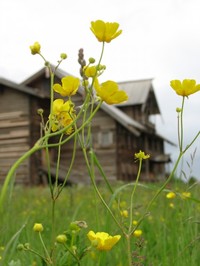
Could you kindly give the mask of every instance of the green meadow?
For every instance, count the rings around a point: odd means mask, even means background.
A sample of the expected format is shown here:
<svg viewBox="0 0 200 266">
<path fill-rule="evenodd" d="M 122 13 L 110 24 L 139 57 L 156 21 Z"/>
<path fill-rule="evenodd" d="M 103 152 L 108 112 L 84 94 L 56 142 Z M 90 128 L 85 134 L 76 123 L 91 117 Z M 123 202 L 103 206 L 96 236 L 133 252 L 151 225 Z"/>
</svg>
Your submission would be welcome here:
<svg viewBox="0 0 200 266">
<path fill-rule="evenodd" d="M 172 265 L 181 266 L 194 266 L 199 265 L 200 257 L 200 208 L 199 197 L 200 187 L 198 183 L 190 184 L 178 181 L 174 181 L 169 184 L 167 189 L 162 192 L 153 204 L 151 208 L 137 228 L 141 232 L 141 236 L 132 236 L 131 246 L 133 265 L 164 266 Z M 40 253 L 44 252 L 37 232 L 34 232 L 33 227 L 35 223 L 42 223 L 44 229 L 41 234 L 46 247 L 50 247 L 51 215 L 51 201 L 48 187 L 35 187 L 33 188 L 16 186 L 6 205 L 6 207 L 1 215 L 0 226 L 0 261 L 1 265 L 17 266 L 41 266 L 46 265 L 43 260 L 32 252 L 19 249 L 21 244 L 26 245 Z M 73 187 L 66 187 L 56 203 L 55 216 L 55 225 L 56 235 L 67 233 L 71 222 L 76 221 L 85 221 L 87 225 L 78 232 L 76 237 L 76 241 L 78 252 L 90 246 L 90 242 L 86 234 L 91 230 L 108 232 L 112 235 L 120 235 L 119 229 L 96 195 L 93 188 L 89 186 L 77 186 Z M 123 266 L 128 265 L 126 251 L 126 246 L 124 237 L 122 237 L 118 243 L 109 251 L 100 251 L 96 249 L 88 249 L 87 253 L 81 261 L 81 265 L 86 266 L 100 265 Z M 118 194 L 113 196 L 105 186 L 100 186 L 100 190 L 105 200 L 111 208 L 113 212 L 123 225 L 128 227 L 129 203 L 133 184 L 128 185 L 120 183 L 115 185 L 115 191 L 118 190 Z M 145 207 L 161 184 L 154 184 L 142 184 L 138 186 L 134 196 L 133 209 L 133 223 L 137 223 L 144 213 Z M 61 244 L 57 243 L 56 256 L 57 266 L 65 265 L 68 266 L 77 265 L 73 259 L 64 256 L 64 249 Z M 171 198 L 166 197 L 170 190 L 175 192 L 176 196 Z M 183 192 L 189 192 L 187 197 L 183 197 Z"/>
</svg>

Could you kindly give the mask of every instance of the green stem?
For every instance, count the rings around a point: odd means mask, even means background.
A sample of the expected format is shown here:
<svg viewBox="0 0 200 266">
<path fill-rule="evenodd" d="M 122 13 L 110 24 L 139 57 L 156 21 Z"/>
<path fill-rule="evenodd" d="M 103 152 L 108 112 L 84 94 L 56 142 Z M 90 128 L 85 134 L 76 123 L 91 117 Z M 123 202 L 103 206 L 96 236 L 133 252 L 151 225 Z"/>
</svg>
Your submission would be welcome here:
<svg viewBox="0 0 200 266">
<path fill-rule="evenodd" d="M 39 232 L 39 237 L 42 245 L 44 249 L 45 255 L 46 253 L 47 261 L 49 261 L 50 264 L 53 265 L 51 258 L 46 247 L 42 237 L 41 232 Z"/>
<path fill-rule="evenodd" d="M 131 235 L 126 235 L 127 244 L 127 248 L 128 260 L 128 266 L 132 266 L 133 265 L 132 262 L 132 257 L 131 253 L 132 255 L 131 247 L 131 243 L 130 239 Z"/>
<path fill-rule="evenodd" d="M 81 265 L 80 262 L 79 258 L 75 255 L 71 249 L 65 244 L 64 245 L 64 246 L 69 253 L 74 257 L 78 265 L 79 266 Z"/>
<path fill-rule="evenodd" d="M 185 96 L 183 96 L 182 101 L 181 112 L 180 121 L 179 130 L 178 130 L 180 133 L 180 137 L 179 135 L 180 141 L 180 152 L 182 152 L 183 148 L 183 132 L 184 134 L 183 125 L 183 114 L 184 108 Z"/>
<path fill-rule="evenodd" d="M 63 133 L 62 133 L 59 139 L 58 146 L 57 158 L 56 169 L 55 185 L 56 195 L 57 193 L 58 184 L 59 172 L 60 163 L 61 153 L 61 147 L 62 145 L 60 144 L 63 137 Z M 55 194 L 54 195 L 55 197 Z"/>
<path fill-rule="evenodd" d="M 84 157 L 85 159 L 86 164 L 91 181 L 96 193 L 97 193 L 97 194 L 101 201 L 104 206 L 110 214 L 113 219 L 124 235 L 125 233 L 122 226 L 121 225 L 118 221 L 109 207 L 103 198 L 97 186 L 96 185 L 94 173 L 92 170 L 92 166 L 91 168 L 88 158 L 87 153 L 85 148 L 82 148 Z M 92 161 L 92 156 L 91 159 Z"/>
<path fill-rule="evenodd" d="M 51 264 L 51 262 L 49 262 L 49 260 L 50 259 L 46 258 L 36 251 L 30 248 L 24 250 L 32 253 L 38 256 L 39 257 L 48 264 L 50 263 Z"/>
<path fill-rule="evenodd" d="M 129 233 L 131 233 L 132 229 L 133 213 L 133 200 L 137 185 L 138 185 L 140 174 L 141 174 L 142 164 L 143 159 L 141 159 L 143 158 L 139 159 L 139 165 L 137 174 L 136 181 L 135 181 L 131 195 L 130 204 L 130 220 L 129 229 Z"/>
</svg>

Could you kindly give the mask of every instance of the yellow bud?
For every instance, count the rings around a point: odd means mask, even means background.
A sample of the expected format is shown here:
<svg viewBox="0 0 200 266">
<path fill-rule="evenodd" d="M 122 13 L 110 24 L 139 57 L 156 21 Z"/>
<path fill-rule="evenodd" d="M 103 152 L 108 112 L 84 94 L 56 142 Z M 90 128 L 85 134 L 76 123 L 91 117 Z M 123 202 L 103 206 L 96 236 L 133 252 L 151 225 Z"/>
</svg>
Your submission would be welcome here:
<svg viewBox="0 0 200 266">
<path fill-rule="evenodd" d="M 177 113 L 179 113 L 183 110 L 181 108 L 177 107 L 176 110 Z"/>
<path fill-rule="evenodd" d="M 142 230 L 138 229 L 139 230 L 135 230 L 133 234 L 135 237 L 140 237 L 142 234 Z"/>
<path fill-rule="evenodd" d="M 61 243 L 62 244 L 66 243 L 67 239 L 67 238 L 65 234 L 60 234 L 62 235 L 58 235 L 56 238 L 57 243 Z"/>
<path fill-rule="evenodd" d="M 40 223 L 35 223 L 33 227 L 33 230 L 36 232 L 42 232 L 43 230 L 44 229 L 42 224 Z"/>
<path fill-rule="evenodd" d="M 65 53 L 61 53 L 60 58 L 64 60 L 67 58 L 67 54 Z"/>
<path fill-rule="evenodd" d="M 34 55 L 40 53 L 40 49 L 41 47 L 39 43 L 37 42 L 36 42 L 31 46 L 30 47 L 31 53 Z"/>
</svg>

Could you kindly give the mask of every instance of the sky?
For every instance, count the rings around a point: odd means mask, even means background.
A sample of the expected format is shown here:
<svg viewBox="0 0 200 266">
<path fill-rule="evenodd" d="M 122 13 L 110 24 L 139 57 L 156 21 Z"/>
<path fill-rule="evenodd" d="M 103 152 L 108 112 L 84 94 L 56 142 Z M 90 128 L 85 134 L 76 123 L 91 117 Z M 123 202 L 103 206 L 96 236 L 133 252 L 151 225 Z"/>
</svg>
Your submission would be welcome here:
<svg viewBox="0 0 200 266">
<path fill-rule="evenodd" d="M 177 144 L 177 119 L 176 108 L 181 106 L 181 98 L 170 87 L 170 80 L 177 79 L 181 80 L 186 78 L 194 79 L 200 84 L 200 18 L 199 14 L 200 6 L 200 0 L 83 0 L 76 0 L 72 1 L 66 0 L 0 0 L 0 34 L 1 38 L 0 47 L 0 77 L 19 83 L 35 73 L 44 66 L 40 57 L 31 55 L 29 48 L 36 40 L 40 43 L 42 54 L 54 65 L 59 59 L 60 53 L 65 52 L 68 56 L 60 68 L 74 75 L 79 75 L 79 66 L 77 62 L 77 55 L 80 48 L 84 49 L 85 58 L 93 57 L 98 60 L 101 50 L 101 45 L 90 31 L 90 22 L 99 19 L 109 22 L 118 22 L 123 32 L 120 36 L 105 46 L 105 50 L 102 63 L 106 65 L 106 69 L 101 81 L 112 80 L 116 82 L 152 78 L 156 96 L 162 115 L 154 117 L 158 133 Z M 184 115 L 184 127 L 185 145 L 189 144 L 200 129 L 199 118 L 199 112 L 200 92 L 190 96 L 186 101 Z M 187 177 L 191 175 L 200 179 L 200 141 L 199 138 L 188 151 L 181 165 Z M 178 147 L 167 146 L 165 151 L 171 153 L 173 163 L 178 155 Z M 195 153 L 193 162 L 191 164 L 191 156 Z M 193 164 L 191 173 L 188 166 Z"/>
</svg>

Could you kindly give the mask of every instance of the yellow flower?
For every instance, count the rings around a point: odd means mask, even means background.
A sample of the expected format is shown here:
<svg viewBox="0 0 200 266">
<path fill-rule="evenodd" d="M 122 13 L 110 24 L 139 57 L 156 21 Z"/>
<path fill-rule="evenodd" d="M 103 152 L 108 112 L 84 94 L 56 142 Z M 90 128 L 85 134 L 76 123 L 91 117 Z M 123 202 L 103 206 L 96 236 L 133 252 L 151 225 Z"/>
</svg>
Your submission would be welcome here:
<svg viewBox="0 0 200 266">
<path fill-rule="evenodd" d="M 123 210 L 120 212 L 122 217 L 127 218 L 128 218 L 128 214 L 129 215 L 127 210 Z"/>
<path fill-rule="evenodd" d="M 31 46 L 30 47 L 31 53 L 34 55 L 40 53 L 41 46 L 40 45 L 38 42 L 36 42 Z"/>
<path fill-rule="evenodd" d="M 33 227 L 33 230 L 36 232 L 42 232 L 43 230 L 44 229 L 42 224 L 40 223 L 35 223 Z"/>
<path fill-rule="evenodd" d="M 135 237 L 140 237 L 142 234 L 143 233 L 142 230 L 138 229 L 134 231 L 133 234 Z"/>
<path fill-rule="evenodd" d="M 171 204 L 170 202 L 169 207 L 173 209 L 174 208 L 175 208 L 174 204 L 172 202 Z"/>
<path fill-rule="evenodd" d="M 145 154 L 144 152 L 140 150 L 139 153 L 135 153 L 135 158 L 140 160 L 145 159 L 151 158 L 150 157 L 150 155 L 149 154 Z"/>
<path fill-rule="evenodd" d="M 183 96 L 188 96 L 200 90 L 200 84 L 197 84 L 196 86 L 196 81 L 192 79 L 185 79 L 181 82 L 180 80 L 173 80 L 170 82 L 170 86 L 175 90 L 178 95 Z"/>
<path fill-rule="evenodd" d="M 73 121 L 73 117 L 75 116 L 74 111 L 74 106 L 72 102 L 70 101 L 66 101 L 65 103 L 63 99 L 55 99 L 53 103 L 53 111 L 52 116 L 49 116 L 49 119 L 51 119 L 51 130 L 54 132 L 70 125 Z M 73 132 L 73 127 L 69 127 L 66 132 L 66 134 L 71 134 L 72 130 Z"/>
<path fill-rule="evenodd" d="M 105 42 L 109 43 L 112 40 L 119 36 L 122 32 L 122 30 L 119 30 L 118 32 L 119 24 L 115 22 L 111 23 L 107 22 L 105 22 L 101 20 L 97 20 L 97 21 L 94 22 L 93 20 L 91 23 L 91 28 L 90 28 L 94 35 L 95 35 L 99 42 Z"/>
<path fill-rule="evenodd" d="M 176 197 L 176 194 L 173 192 L 169 192 L 168 194 L 167 192 L 166 198 L 168 199 L 172 199 Z"/>
<path fill-rule="evenodd" d="M 87 235 L 93 246 L 94 246 L 99 250 L 108 250 L 112 249 L 113 246 L 120 240 L 121 236 L 119 235 L 111 236 L 107 233 L 103 232 L 99 232 L 95 233 L 93 231 L 89 231 Z"/>
<path fill-rule="evenodd" d="M 182 199 L 186 199 L 190 197 L 191 197 L 191 193 L 186 191 L 187 192 L 182 192 Z"/>
<path fill-rule="evenodd" d="M 54 84 L 53 87 L 54 91 L 60 94 L 60 95 L 64 97 L 68 96 L 72 96 L 72 95 L 76 94 L 76 93 L 78 89 L 79 88 L 80 82 L 79 78 L 76 78 L 72 76 L 67 76 L 61 79 L 62 85 L 62 86 L 59 84 Z"/>
<path fill-rule="evenodd" d="M 129 98 L 128 97 L 125 91 L 119 90 L 117 83 L 113 81 L 107 81 L 101 84 L 99 84 L 98 79 L 95 79 L 94 86 L 98 96 L 109 105 L 113 104 L 117 104 L 125 101 Z"/>
</svg>

